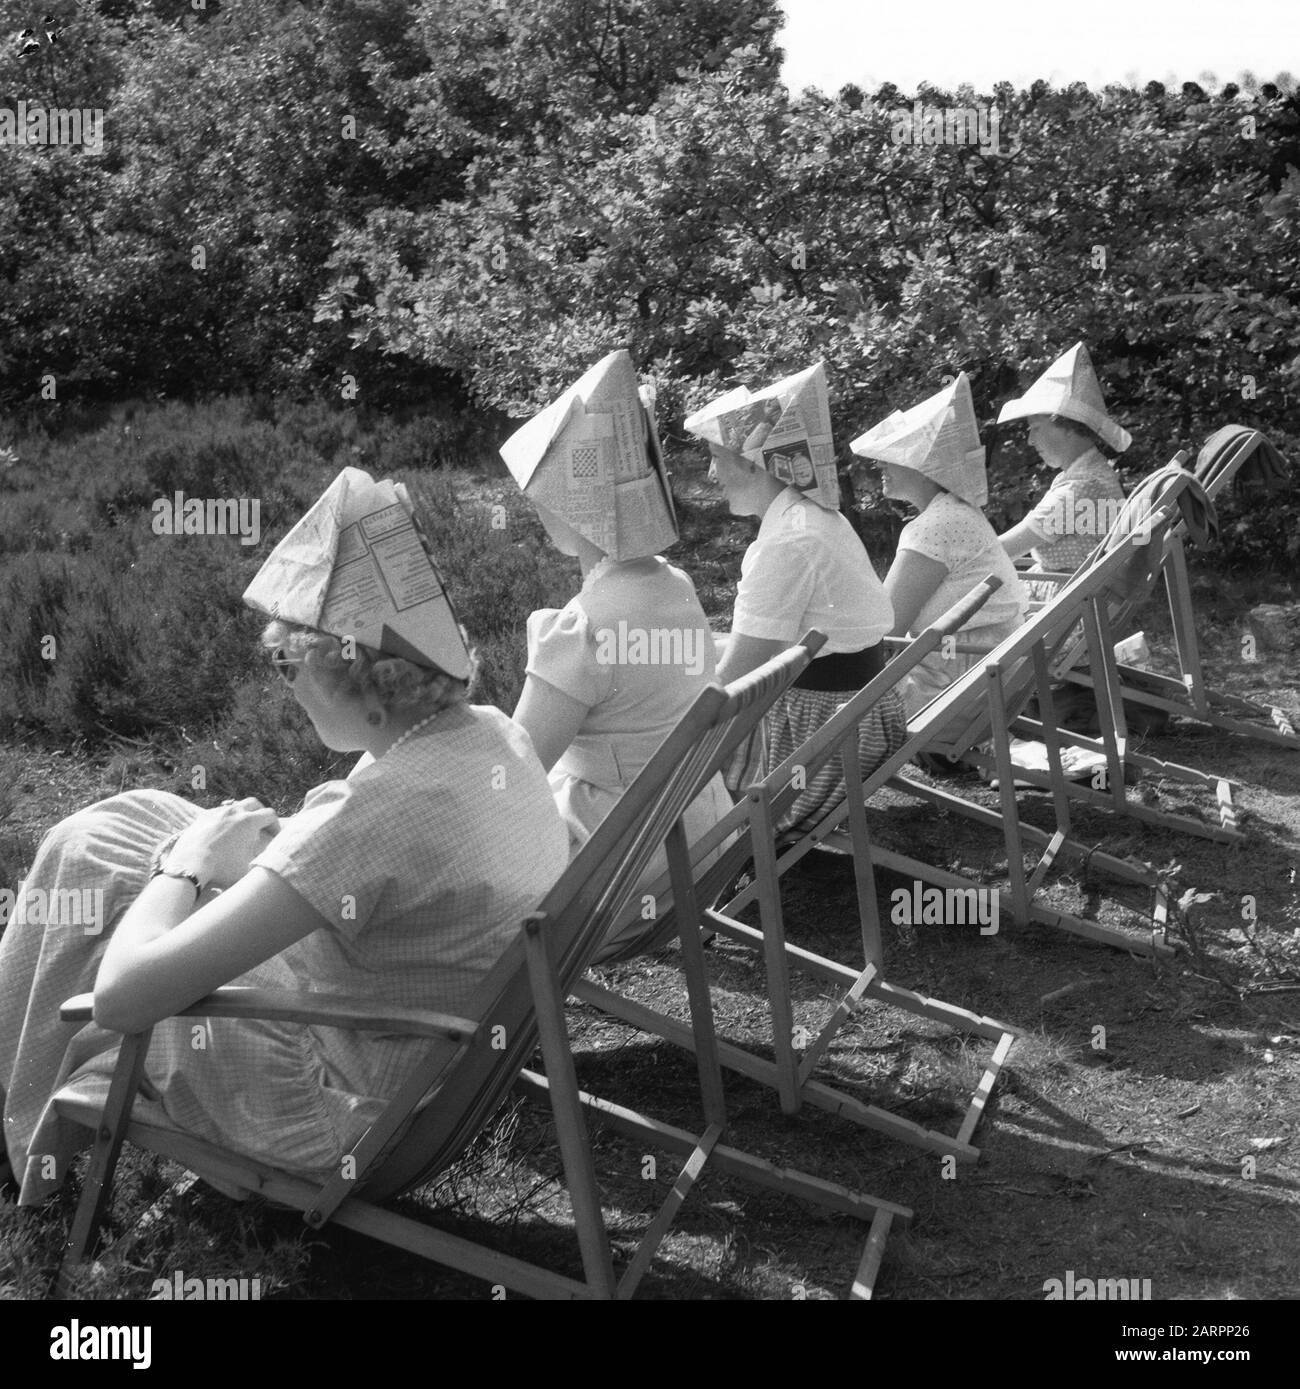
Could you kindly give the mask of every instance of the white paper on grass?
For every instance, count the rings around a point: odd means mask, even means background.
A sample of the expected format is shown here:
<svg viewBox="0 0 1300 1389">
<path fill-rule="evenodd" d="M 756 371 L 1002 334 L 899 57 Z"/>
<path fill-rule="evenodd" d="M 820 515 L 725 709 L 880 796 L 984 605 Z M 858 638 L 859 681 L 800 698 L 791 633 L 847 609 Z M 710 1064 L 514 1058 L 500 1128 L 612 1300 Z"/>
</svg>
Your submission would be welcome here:
<svg viewBox="0 0 1300 1389">
<path fill-rule="evenodd" d="M 469 654 L 438 570 L 417 526 L 406 487 L 387 480 L 377 482 L 361 469 L 345 468 L 321 497 L 275 548 L 242 596 L 246 604 L 270 616 L 305 625 L 426 666 L 434 665 L 457 679 L 469 678 Z"/>
<path fill-rule="evenodd" d="M 840 493 L 835 465 L 828 391 L 823 363 L 819 363 L 753 394 L 743 385 L 726 393 L 687 418 L 683 428 L 699 438 L 737 452 L 829 510 L 839 509 Z"/>
<path fill-rule="evenodd" d="M 653 394 L 640 387 L 629 353 L 621 349 L 598 361 L 570 390 L 522 426 L 501 448 L 501 455 L 518 485 L 533 504 L 560 517 L 614 560 L 628 560 L 655 554 L 677 540 L 677 529 L 653 415 Z"/>
<path fill-rule="evenodd" d="M 1107 766 L 1106 754 L 1073 746 L 1060 748 L 1062 773 L 1068 780 L 1087 780 L 1099 769 Z M 1041 742 L 1010 738 L 1009 747 L 1013 767 L 1024 770 L 1045 773 L 1051 770 L 1047 746 Z M 1016 786 L 1030 786 L 1035 783 L 1017 781 Z M 989 784 L 996 790 L 999 783 L 995 777 Z"/>
</svg>

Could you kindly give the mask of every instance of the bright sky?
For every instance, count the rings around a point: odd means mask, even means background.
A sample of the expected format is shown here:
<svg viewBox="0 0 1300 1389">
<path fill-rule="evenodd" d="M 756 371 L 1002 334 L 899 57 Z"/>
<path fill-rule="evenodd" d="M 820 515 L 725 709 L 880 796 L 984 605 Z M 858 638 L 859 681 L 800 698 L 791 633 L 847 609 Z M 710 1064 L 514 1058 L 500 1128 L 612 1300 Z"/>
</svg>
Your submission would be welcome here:
<svg viewBox="0 0 1300 1389">
<path fill-rule="evenodd" d="M 1263 83 L 1286 71 L 1300 78 L 1300 3 L 1296 0 L 1041 0 L 803 0 L 781 0 L 788 20 L 778 39 L 787 56 L 782 77 L 793 93 L 813 84 L 830 96 L 850 81 L 869 92 L 888 80 L 907 93 L 922 79 L 948 89 L 966 81 L 982 92 L 1001 79 L 1023 88 L 1041 77 L 1056 86 L 1080 79 L 1095 89 L 1111 81 L 1142 84 L 1153 79 L 1171 86 L 1214 75 L 1220 85 L 1249 70 Z"/>
</svg>

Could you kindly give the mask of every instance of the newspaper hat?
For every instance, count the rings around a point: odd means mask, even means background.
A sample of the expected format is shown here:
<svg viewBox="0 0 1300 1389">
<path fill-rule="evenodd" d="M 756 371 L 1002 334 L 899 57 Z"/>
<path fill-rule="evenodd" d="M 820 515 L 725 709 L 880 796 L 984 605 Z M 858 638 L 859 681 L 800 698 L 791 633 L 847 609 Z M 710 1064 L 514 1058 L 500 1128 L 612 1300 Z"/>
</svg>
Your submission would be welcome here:
<svg viewBox="0 0 1300 1389">
<path fill-rule="evenodd" d="M 653 555 L 677 541 L 678 531 L 653 413 L 654 392 L 640 387 L 629 352 L 621 349 L 602 358 L 572 388 L 515 432 L 499 450 L 516 482 L 530 501 L 557 515 L 610 557 L 620 561 Z"/>
<path fill-rule="evenodd" d="M 829 398 L 824 365 L 819 363 L 754 394 L 742 385 L 716 399 L 684 420 L 684 428 L 699 438 L 735 451 L 830 511 L 840 508 L 840 492 L 832 443 Z"/>
<path fill-rule="evenodd" d="M 1005 402 L 998 416 L 998 424 L 1035 415 L 1059 415 L 1085 425 L 1117 452 L 1124 452 L 1132 442 L 1131 435 L 1108 416 L 1098 380 L 1087 349 L 1083 342 L 1078 342 L 1044 371 L 1022 396 Z"/>
<path fill-rule="evenodd" d="M 969 503 L 982 508 L 988 499 L 985 451 L 980 442 L 969 382 L 965 372 L 959 372 L 953 383 L 906 411 L 895 410 L 877 425 L 850 443 L 851 451 L 860 456 L 914 469 Z"/>
<path fill-rule="evenodd" d="M 466 642 L 404 485 L 375 480 L 361 469 L 347 467 L 274 549 L 242 596 L 245 604 L 274 618 L 304 625 L 410 661 L 425 668 L 437 668 L 458 679 L 469 679 L 470 659 Z"/>
</svg>

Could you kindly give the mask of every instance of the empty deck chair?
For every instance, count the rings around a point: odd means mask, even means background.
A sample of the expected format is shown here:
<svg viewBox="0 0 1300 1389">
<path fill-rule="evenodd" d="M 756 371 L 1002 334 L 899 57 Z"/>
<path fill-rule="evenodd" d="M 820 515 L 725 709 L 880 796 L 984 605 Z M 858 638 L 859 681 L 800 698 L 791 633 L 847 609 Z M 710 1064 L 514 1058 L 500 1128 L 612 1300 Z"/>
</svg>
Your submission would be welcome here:
<svg viewBox="0 0 1300 1389">
<path fill-rule="evenodd" d="M 185 1009 L 185 1016 L 266 1017 L 321 1025 L 403 1031 L 429 1038 L 429 1054 L 328 1180 L 321 1182 L 266 1167 L 170 1128 L 134 1121 L 131 1112 L 149 1041 L 148 1031 L 125 1038 L 106 1099 L 74 1082 L 55 1097 L 61 1113 L 92 1128 L 97 1136 L 56 1290 L 68 1291 L 73 1267 L 85 1257 L 110 1198 L 114 1166 L 124 1140 L 166 1156 L 219 1184 L 256 1192 L 297 1209 L 314 1230 L 331 1221 L 442 1264 L 534 1296 L 582 1298 L 628 1296 L 635 1290 L 682 1201 L 706 1164 L 761 1186 L 804 1198 L 871 1226 L 853 1294 L 869 1297 L 890 1225 L 910 1220 L 908 1209 L 768 1162 L 724 1143 L 727 1119 L 698 934 L 682 934 L 703 1101 L 705 1130 L 697 1135 L 579 1093 L 564 1024 L 565 992 L 581 974 L 660 844 L 685 842 L 679 818 L 736 744 L 804 667 L 821 639 L 815 633 L 728 690 L 705 689 L 475 991 L 467 1018 L 380 1007 L 364 1000 L 227 987 Z M 432 1178 L 458 1156 L 494 1113 L 540 1042 L 547 1075 L 524 1074 L 550 1098 L 585 1276 L 577 1280 L 383 1209 L 381 1202 Z M 639 1141 L 688 1155 L 677 1184 L 620 1277 L 615 1274 L 582 1108 L 584 1103 Z M 90 1019 L 94 1000 L 87 994 L 65 1003 L 60 1015 L 75 1022 Z M 692 883 L 678 872 L 674 885 L 680 901 L 693 910 Z"/>
<path fill-rule="evenodd" d="M 1195 615 L 1184 547 L 1188 540 L 1200 545 L 1218 532 L 1212 512 L 1204 529 L 1197 527 L 1195 514 L 1179 517 L 1168 530 L 1161 558 L 1161 572 L 1171 616 L 1179 675 L 1170 677 L 1122 663 L 1118 669 L 1122 698 L 1131 704 L 1142 705 L 1291 750 L 1300 749 L 1300 739 L 1289 717 L 1280 709 L 1216 689 L 1207 684 L 1196 633 Z M 1245 426 L 1229 424 L 1212 435 L 1198 455 L 1194 473 L 1210 505 L 1232 488 L 1239 492 L 1255 486 L 1271 492 L 1286 481 L 1286 461 L 1261 432 Z M 1090 675 L 1073 663 L 1080 654 L 1072 649 L 1058 664 L 1056 675 L 1082 687 L 1091 687 Z M 1143 592 L 1111 613 L 1112 627 L 1119 633 L 1130 627 L 1147 595 Z"/>
</svg>

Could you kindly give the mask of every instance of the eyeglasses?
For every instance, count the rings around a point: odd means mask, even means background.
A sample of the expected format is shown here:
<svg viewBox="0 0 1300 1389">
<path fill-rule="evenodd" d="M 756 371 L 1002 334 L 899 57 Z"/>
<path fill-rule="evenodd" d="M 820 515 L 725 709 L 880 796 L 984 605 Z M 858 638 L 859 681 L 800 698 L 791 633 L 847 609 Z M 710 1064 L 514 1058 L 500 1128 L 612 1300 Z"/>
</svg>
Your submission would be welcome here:
<svg viewBox="0 0 1300 1389">
<path fill-rule="evenodd" d="M 284 648 L 278 648 L 272 655 L 272 662 L 277 672 L 287 684 L 292 684 L 296 678 L 296 666 L 304 663 L 304 659 L 288 657 Z"/>
</svg>

